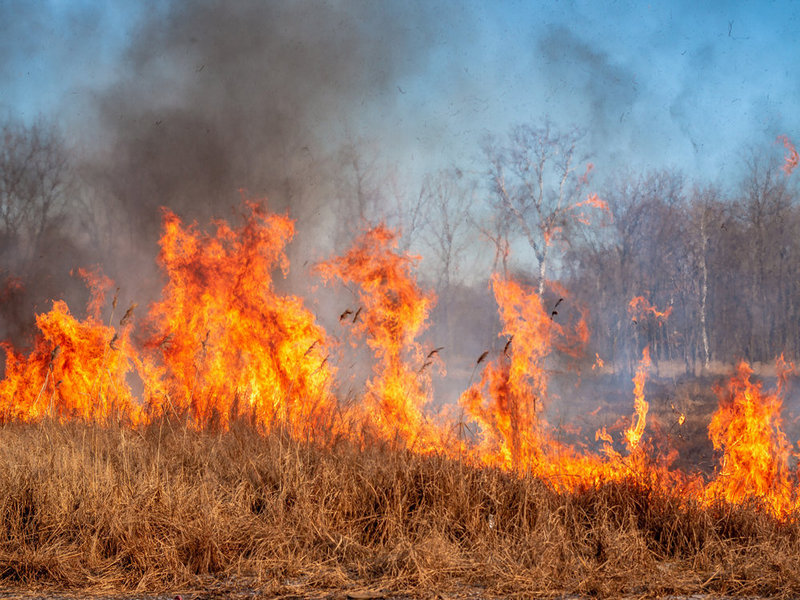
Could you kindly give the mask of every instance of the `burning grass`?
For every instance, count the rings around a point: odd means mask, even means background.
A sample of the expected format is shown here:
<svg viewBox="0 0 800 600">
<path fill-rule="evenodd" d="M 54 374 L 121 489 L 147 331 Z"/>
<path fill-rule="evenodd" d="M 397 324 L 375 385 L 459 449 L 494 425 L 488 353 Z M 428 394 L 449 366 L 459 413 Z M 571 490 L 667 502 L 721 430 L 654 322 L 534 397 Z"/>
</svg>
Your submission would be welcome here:
<svg viewBox="0 0 800 600">
<path fill-rule="evenodd" d="M 800 590 L 800 525 L 792 519 L 781 523 L 756 506 L 714 505 L 706 508 L 669 495 L 643 481 L 627 479 L 571 492 L 559 492 L 538 478 L 390 448 L 376 440 L 367 451 L 347 440 L 329 440 L 325 447 L 297 441 L 285 433 L 257 434 L 248 423 L 235 422 L 228 432 L 203 432 L 163 420 L 137 429 L 46 422 L 3 426 L 0 438 L 0 585 L 9 586 L 125 591 L 152 591 L 206 588 L 210 581 L 276 594 L 332 594 L 363 588 L 427 597 L 478 591 L 486 595 L 521 596 L 575 593 L 595 595 L 715 593 L 796 597 Z"/>
<path fill-rule="evenodd" d="M 165 211 L 160 260 L 168 280 L 160 300 L 149 307 L 142 327 L 135 329 L 132 305 L 117 322 L 115 296 L 107 323 L 100 316 L 110 281 L 98 273 L 83 273 L 94 292 L 84 320 L 74 317 L 62 301 L 36 319 L 39 332 L 27 356 L 8 345 L 4 377 L 0 389 L 0 583 L 100 590 L 162 590 L 205 586 L 210 581 L 277 594 L 333 594 L 356 586 L 422 596 L 436 592 L 510 595 L 687 593 L 702 591 L 795 596 L 800 590 L 800 491 L 794 453 L 782 426 L 783 387 L 764 391 L 744 362 L 718 394 L 719 404 L 708 431 L 720 464 L 703 477 L 693 469 L 677 469 L 676 450 L 657 435 L 663 425 L 645 397 L 650 361 L 646 347 L 633 380 L 633 416 L 588 442 L 567 443 L 545 419 L 544 404 L 550 401 L 548 362 L 581 355 L 588 333 L 583 318 L 571 327 L 557 324 L 534 289 L 507 278 L 491 278 L 506 341 L 502 352 L 480 356 L 481 375 L 460 395 L 461 421 L 427 411 L 432 402 L 431 370 L 440 349 L 427 351 L 419 340 L 435 297 L 418 286 L 413 269 L 417 259 L 398 250 L 396 234 L 382 226 L 365 232 L 347 253 L 316 266 L 323 281 L 353 285 L 358 308 L 345 310 L 354 345 L 365 343 L 373 358 L 373 372 L 363 391 L 343 401 L 331 355 L 335 344 L 300 297 L 280 294 L 273 285 L 272 271 L 289 269 L 284 249 L 293 234 L 292 221 L 248 203 L 239 229 L 219 220 L 209 234 Z M 631 314 L 662 323 L 670 316 L 638 297 L 631 304 Z M 687 416 L 675 408 L 672 427 L 683 427 Z M 794 369 L 781 360 L 779 376 Z"/>
</svg>

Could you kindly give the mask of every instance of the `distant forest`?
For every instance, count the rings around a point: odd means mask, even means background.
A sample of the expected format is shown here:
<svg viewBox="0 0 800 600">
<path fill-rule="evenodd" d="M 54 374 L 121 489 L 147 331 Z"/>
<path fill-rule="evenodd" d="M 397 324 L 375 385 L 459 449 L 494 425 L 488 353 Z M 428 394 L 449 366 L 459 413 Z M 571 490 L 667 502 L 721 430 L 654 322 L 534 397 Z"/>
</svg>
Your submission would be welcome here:
<svg viewBox="0 0 800 600">
<path fill-rule="evenodd" d="M 330 179 L 321 189 L 302 190 L 303 173 L 268 188 L 269 206 L 299 219 L 295 256 L 310 257 L 346 246 L 359 229 L 382 221 L 401 230 L 404 249 L 421 256 L 420 277 L 439 296 L 432 333 L 464 355 L 474 352 L 497 332 L 470 330 L 476 313 L 493 310 L 487 280 L 493 270 L 520 279 L 538 290 L 547 306 L 560 304 L 558 318 L 586 317 L 591 334 L 586 354 L 627 369 L 648 345 L 655 360 L 679 361 L 688 372 L 698 372 L 712 361 L 770 361 L 782 353 L 790 360 L 800 356 L 800 208 L 796 173 L 797 156 L 788 140 L 736 153 L 739 177 L 724 189 L 668 169 L 645 172 L 595 173 L 583 150 L 584 132 L 578 129 L 561 130 L 547 121 L 515 126 L 503 135 L 487 136 L 471 165 L 455 165 L 411 181 L 371 157 L 376 149 L 358 140 L 338 150 L 330 164 L 319 165 L 313 180 Z M 144 254 L 152 261 L 157 253 L 159 206 L 164 204 L 204 226 L 216 210 L 213 198 L 197 201 L 198 186 L 148 186 L 136 182 L 157 180 L 149 171 L 153 162 L 129 157 L 124 170 L 104 171 L 104 164 L 71 148 L 52 123 L 26 125 L 9 118 L 0 127 L 0 334 L 17 344 L 29 341 L 35 312 L 49 309 L 49 299 L 86 300 L 79 281 L 67 277 L 72 269 L 99 263 L 118 283 Z M 669 316 L 665 319 L 632 316 L 628 304 L 639 295 Z M 307 218 L 314 203 L 326 208 L 317 222 Z M 303 214 L 294 215 L 294 199 L 303 196 Z M 326 248 L 301 249 L 321 239 L 329 241 Z M 202 168 L 202 151 L 194 164 Z"/>
</svg>

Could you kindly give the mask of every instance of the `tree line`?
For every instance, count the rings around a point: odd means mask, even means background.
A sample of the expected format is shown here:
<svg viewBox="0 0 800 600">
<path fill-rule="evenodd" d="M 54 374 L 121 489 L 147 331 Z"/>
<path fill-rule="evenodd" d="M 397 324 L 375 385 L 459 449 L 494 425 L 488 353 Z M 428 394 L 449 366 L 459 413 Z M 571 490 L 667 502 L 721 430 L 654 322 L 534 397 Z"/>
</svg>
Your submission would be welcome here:
<svg viewBox="0 0 800 600">
<path fill-rule="evenodd" d="M 426 176 L 417 195 L 410 195 L 402 214 L 426 225 L 406 231 L 413 239 L 407 242 L 425 255 L 427 277 L 442 301 L 437 316 L 444 323 L 451 342 L 457 322 L 458 335 L 467 335 L 462 324 L 475 319 L 471 314 L 486 307 L 478 301 L 464 301 L 477 290 L 484 295 L 487 273 L 498 271 L 530 283 L 548 305 L 567 293 L 575 316 L 583 307 L 591 333 L 589 356 L 596 354 L 619 368 L 631 370 L 647 346 L 655 362 L 669 359 L 683 365 L 687 373 L 699 373 L 714 361 L 726 363 L 742 359 L 767 363 L 783 353 L 788 360 L 800 356 L 800 210 L 796 178 L 784 162 L 783 148 L 772 145 L 744 151 L 737 169 L 738 178 L 725 187 L 689 178 L 674 168 L 639 173 L 625 170 L 594 180 L 591 158 L 581 147 L 586 133 L 576 128 L 561 130 L 548 121 L 514 126 L 505 135 L 485 137 L 476 166 L 450 168 Z M 640 296 L 669 317 L 631 314 L 629 306 L 632 299 Z"/>
<path fill-rule="evenodd" d="M 436 330 L 445 342 L 468 353 L 473 347 L 458 338 L 493 333 L 468 331 L 463 324 L 475 322 L 475 312 L 488 310 L 486 282 L 491 271 L 517 277 L 535 287 L 546 303 L 564 297 L 563 319 L 585 312 L 591 333 L 588 352 L 622 368 L 629 368 L 647 345 L 656 361 L 678 361 L 689 372 L 698 372 L 714 361 L 771 361 L 782 352 L 789 360 L 800 356 L 800 209 L 796 178 L 782 169 L 783 154 L 774 145 L 748 152 L 738 167 L 738 179 L 725 187 L 690 179 L 674 169 L 596 175 L 584 146 L 585 133 L 577 128 L 563 129 L 548 121 L 516 125 L 502 135 L 486 136 L 472 162 L 429 173 L 416 184 L 371 158 L 375 146 L 352 141 L 340 151 L 333 186 L 336 196 L 330 238 L 344 245 L 361 226 L 382 221 L 402 230 L 404 249 L 423 255 L 420 274 L 439 296 Z M 18 340 L 32 327 L 33 309 L 46 308 L 45 300 L 71 294 L 62 282 L 64 272 L 113 255 L 125 232 L 142 216 L 92 163 L 68 145 L 52 124 L 25 125 L 10 119 L 0 126 L 0 335 Z M 670 316 L 664 319 L 630 313 L 629 302 L 637 295 Z"/>
</svg>

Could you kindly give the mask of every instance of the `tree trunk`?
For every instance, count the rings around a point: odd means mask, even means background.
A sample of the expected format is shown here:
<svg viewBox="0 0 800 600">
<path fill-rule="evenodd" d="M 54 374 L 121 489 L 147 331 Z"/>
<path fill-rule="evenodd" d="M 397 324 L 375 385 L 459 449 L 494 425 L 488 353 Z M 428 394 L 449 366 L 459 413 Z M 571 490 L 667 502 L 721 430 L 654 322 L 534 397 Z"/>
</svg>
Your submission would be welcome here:
<svg viewBox="0 0 800 600">
<path fill-rule="evenodd" d="M 710 361 L 710 352 L 707 323 L 708 274 L 707 255 L 706 257 L 708 238 L 706 225 L 706 214 L 704 212 L 701 218 L 700 235 L 701 233 L 701 284 L 700 307 L 700 319 L 703 348 L 703 369 L 707 371 Z"/>
</svg>

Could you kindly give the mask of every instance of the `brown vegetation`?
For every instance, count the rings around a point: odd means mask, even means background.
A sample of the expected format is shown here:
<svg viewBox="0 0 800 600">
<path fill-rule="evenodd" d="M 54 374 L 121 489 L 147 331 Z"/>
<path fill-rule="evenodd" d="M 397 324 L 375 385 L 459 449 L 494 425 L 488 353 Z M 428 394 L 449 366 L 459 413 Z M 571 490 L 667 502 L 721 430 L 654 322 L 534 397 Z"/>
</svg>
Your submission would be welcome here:
<svg viewBox="0 0 800 600">
<path fill-rule="evenodd" d="M 492 469 L 472 468 L 451 459 L 421 456 L 379 445 L 362 452 L 350 442 L 330 440 L 325 447 L 295 442 L 283 434 L 257 435 L 247 423 L 237 423 L 226 433 L 197 432 L 166 420 L 141 429 L 107 428 L 76 424 L 5 425 L 0 437 L 0 585 L 106 591 L 199 589 L 213 582 L 256 589 L 269 594 L 340 594 L 345 590 L 366 589 L 425 597 L 473 592 L 511 597 L 576 593 L 608 597 L 623 594 L 684 594 L 700 592 L 796 597 L 800 590 L 800 526 L 793 520 L 781 523 L 752 506 L 702 509 L 631 480 L 570 493 L 557 493 L 538 480 Z"/>
</svg>

